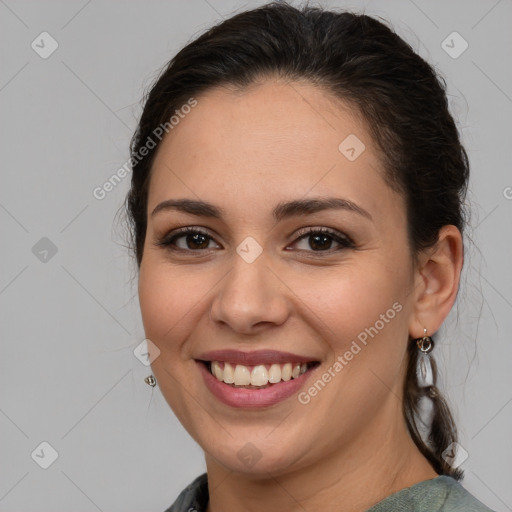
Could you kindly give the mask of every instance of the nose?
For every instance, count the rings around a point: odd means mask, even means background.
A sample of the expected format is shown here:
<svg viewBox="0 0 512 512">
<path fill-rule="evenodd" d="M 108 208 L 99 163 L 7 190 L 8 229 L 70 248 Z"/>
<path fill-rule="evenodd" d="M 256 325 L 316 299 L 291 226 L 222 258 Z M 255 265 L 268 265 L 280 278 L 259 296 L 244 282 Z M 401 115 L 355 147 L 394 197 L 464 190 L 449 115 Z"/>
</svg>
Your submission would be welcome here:
<svg viewBox="0 0 512 512">
<path fill-rule="evenodd" d="M 254 334 L 266 328 L 282 325 L 290 315 L 291 303 L 287 295 L 288 290 L 275 271 L 270 268 L 265 258 L 261 256 L 250 264 L 235 254 L 232 269 L 221 281 L 212 302 L 210 313 L 212 321 L 226 325 L 239 334 Z"/>
</svg>

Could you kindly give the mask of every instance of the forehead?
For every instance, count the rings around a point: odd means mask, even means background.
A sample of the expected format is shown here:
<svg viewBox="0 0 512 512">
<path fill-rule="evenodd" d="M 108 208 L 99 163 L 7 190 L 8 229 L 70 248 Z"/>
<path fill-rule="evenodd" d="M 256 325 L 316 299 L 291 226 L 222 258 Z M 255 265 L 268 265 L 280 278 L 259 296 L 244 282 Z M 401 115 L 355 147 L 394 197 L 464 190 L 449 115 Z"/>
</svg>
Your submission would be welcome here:
<svg viewBox="0 0 512 512">
<path fill-rule="evenodd" d="M 383 171 L 377 148 L 364 124 L 349 105 L 335 98 L 326 91 L 312 84 L 270 80 L 239 91 L 227 88 L 215 88 L 197 97 L 197 105 L 187 113 L 163 140 L 153 166 L 148 209 L 171 196 L 199 198 L 215 203 L 217 198 L 241 206 L 260 201 L 271 204 L 283 199 L 295 199 L 309 194 L 318 195 L 349 194 L 355 200 L 365 195 L 367 205 L 383 199 L 382 194 L 391 193 L 383 178 Z"/>
</svg>

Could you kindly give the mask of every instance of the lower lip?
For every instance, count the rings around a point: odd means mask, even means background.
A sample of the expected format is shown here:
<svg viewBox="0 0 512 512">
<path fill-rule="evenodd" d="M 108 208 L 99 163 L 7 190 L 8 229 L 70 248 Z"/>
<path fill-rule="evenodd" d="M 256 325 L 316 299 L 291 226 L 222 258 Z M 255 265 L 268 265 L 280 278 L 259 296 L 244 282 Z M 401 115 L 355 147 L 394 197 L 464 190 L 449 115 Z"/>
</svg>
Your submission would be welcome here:
<svg viewBox="0 0 512 512">
<path fill-rule="evenodd" d="M 206 385 L 212 394 L 225 404 L 233 407 L 246 408 L 255 408 L 271 406 L 284 400 L 297 393 L 307 380 L 316 367 L 309 370 L 295 379 L 278 383 L 263 389 L 254 389 L 236 388 L 224 383 L 213 376 L 204 363 L 196 361 L 203 376 Z"/>
</svg>

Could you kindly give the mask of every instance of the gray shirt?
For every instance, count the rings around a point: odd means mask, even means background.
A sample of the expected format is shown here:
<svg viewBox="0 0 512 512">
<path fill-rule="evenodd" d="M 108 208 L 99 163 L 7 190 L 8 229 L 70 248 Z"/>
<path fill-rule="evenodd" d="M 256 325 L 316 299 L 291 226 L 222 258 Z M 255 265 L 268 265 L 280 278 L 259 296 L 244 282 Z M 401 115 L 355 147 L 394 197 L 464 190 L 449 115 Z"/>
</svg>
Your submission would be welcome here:
<svg viewBox="0 0 512 512">
<path fill-rule="evenodd" d="M 403 489 L 387 497 L 366 511 L 368 512 L 494 512 L 473 496 L 456 480 L 446 475 L 442 475 L 433 479 L 420 482 L 408 488 Z M 182 491 L 172 506 L 164 512 L 205 512 L 209 501 L 207 474 L 205 473 L 198 477 Z"/>
</svg>

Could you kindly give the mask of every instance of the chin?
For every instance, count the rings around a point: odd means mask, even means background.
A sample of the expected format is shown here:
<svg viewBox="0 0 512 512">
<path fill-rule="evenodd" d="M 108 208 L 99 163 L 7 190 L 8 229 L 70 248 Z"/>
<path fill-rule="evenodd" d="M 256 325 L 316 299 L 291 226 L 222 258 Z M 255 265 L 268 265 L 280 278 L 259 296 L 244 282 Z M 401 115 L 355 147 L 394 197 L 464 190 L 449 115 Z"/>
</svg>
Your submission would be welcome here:
<svg viewBox="0 0 512 512">
<path fill-rule="evenodd" d="M 281 443 L 280 445 L 281 449 L 277 450 L 274 443 L 267 443 L 266 447 L 264 441 L 257 441 L 233 442 L 233 440 L 228 445 L 221 448 L 216 444 L 212 450 L 205 451 L 207 464 L 209 463 L 218 464 L 222 466 L 228 471 L 249 476 L 255 479 L 268 479 L 269 475 L 274 476 L 289 472 L 294 468 L 299 469 L 297 461 L 301 457 L 296 448 L 297 444 L 293 443 L 288 447 Z"/>
</svg>

